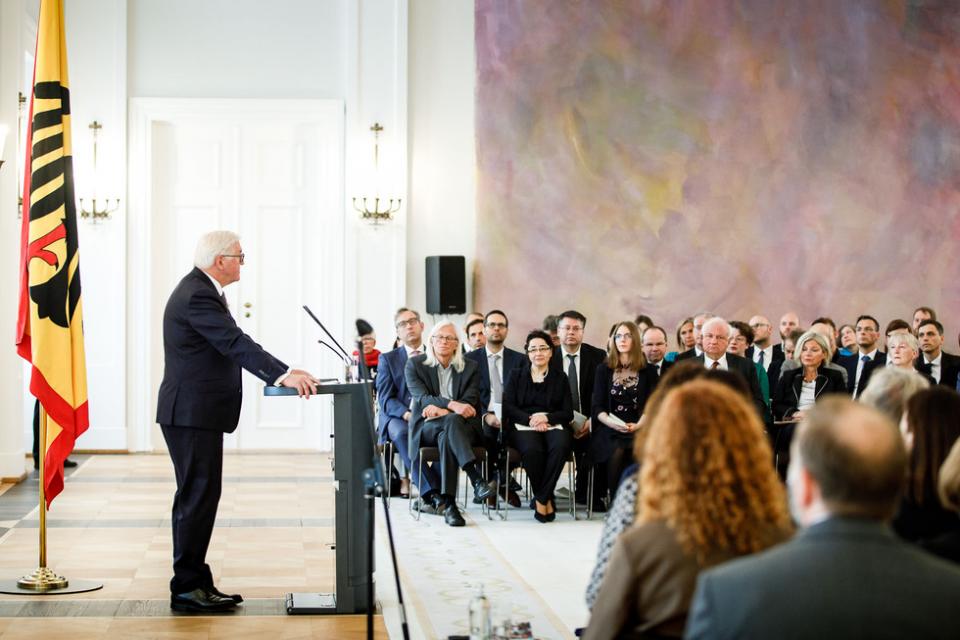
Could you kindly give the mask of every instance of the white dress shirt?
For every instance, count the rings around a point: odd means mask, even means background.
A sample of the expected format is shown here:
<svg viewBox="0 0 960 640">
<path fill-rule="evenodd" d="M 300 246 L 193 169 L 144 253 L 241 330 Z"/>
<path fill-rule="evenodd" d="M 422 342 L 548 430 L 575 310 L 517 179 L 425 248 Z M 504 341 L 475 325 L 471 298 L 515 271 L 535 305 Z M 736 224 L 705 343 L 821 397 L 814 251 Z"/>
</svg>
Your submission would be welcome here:
<svg viewBox="0 0 960 640">
<path fill-rule="evenodd" d="M 927 360 L 924 353 L 923 360 L 925 363 L 931 365 L 930 374 L 938 385 L 940 383 L 941 375 L 942 351 L 934 360 Z"/>
<path fill-rule="evenodd" d="M 759 349 L 754 345 L 753 359 L 755 363 L 760 361 L 760 353 L 764 354 L 763 366 L 765 371 L 768 371 L 772 359 L 773 347 L 772 345 L 764 349 Z"/>
<path fill-rule="evenodd" d="M 704 364 L 707 369 L 711 369 L 713 367 L 713 363 L 717 362 L 719 366 L 717 368 L 725 371 L 728 370 L 728 366 L 726 356 L 726 354 L 722 355 L 721 358 L 715 361 L 708 356 L 704 352 Z"/>
<path fill-rule="evenodd" d="M 494 352 L 489 349 L 489 342 L 484 348 L 488 364 L 488 368 L 491 356 L 496 355 L 500 356 L 496 360 L 496 366 L 499 376 L 502 390 L 505 382 L 503 374 L 503 363 L 505 350 L 502 345 L 499 352 Z M 492 391 L 493 387 L 492 381 L 493 377 L 493 372 L 488 369 L 491 392 L 490 401 L 487 409 L 489 413 L 496 413 L 496 404 L 493 399 Z"/>
</svg>

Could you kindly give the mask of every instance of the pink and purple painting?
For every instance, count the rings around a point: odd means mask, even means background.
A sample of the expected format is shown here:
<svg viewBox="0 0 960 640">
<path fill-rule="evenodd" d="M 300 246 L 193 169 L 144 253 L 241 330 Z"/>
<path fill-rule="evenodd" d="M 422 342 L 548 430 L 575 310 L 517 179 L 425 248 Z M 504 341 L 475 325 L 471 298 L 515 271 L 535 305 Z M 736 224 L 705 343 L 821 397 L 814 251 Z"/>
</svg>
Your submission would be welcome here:
<svg viewBox="0 0 960 640">
<path fill-rule="evenodd" d="M 919 1 L 659 0 L 571 2 L 551 0 L 476 0 L 478 226 L 475 307 L 506 309 L 518 333 L 539 324 L 544 315 L 575 307 L 589 317 L 588 340 L 602 345 L 611 323 L 644 312 L 671 332 L 677 321 L 702 309 L 743 320 L 759 312 L 775 321 L 785 311 L 796 310 L 805 324 L 822 313 L 844 323 L 867 311 L 884 323 L 899 316 L 909 320 L 916 305 L 933 305 L 947 325 L 950 348 L 960 320 L 960 3 Z"/>
</svg>

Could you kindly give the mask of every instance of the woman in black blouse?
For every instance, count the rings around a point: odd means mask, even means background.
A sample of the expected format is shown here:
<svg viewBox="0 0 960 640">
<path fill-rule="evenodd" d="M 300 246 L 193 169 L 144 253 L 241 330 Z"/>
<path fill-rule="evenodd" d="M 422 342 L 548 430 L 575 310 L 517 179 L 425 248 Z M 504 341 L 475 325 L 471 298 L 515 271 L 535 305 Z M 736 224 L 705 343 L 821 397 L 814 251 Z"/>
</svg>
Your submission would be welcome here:
<svg viewBox="0 0 960 640">
<path fill-rule="evenodd" d="M 638 430 L 647 399 L 654 389 L 658 380 L 655 368 L 648 367 L 641 348 L 641 339 L 636 325 L 628 320 L 616 325 L 608 346 L 608 355 L 605 364 L 597 367 L 592 403 L 592 423 L 593 427 L 592 448 L 595 463 L 599 465 L 606 464 L 607 474 L 607 483 L 612 499 L 624 470 L 634 462 L 632 452 L 634 433 Z"/>
<path fill-rule="evenodd" d="M 535 495 L 535 518 L 542 523 L 555 520 L 554 489 L 572 447 L 572 435 L 567 427 L 573 418 L 572 403 L 567 376 L 560 370 L 549 370 L 549 363 L 553 349 L 550 335 L 538 329 L 527 335 L 525 347 L 530 363 L 513 370 L 508 374 L 503 391 L 503 427 L 511 445 L 518 449 Z"/>
</svg>

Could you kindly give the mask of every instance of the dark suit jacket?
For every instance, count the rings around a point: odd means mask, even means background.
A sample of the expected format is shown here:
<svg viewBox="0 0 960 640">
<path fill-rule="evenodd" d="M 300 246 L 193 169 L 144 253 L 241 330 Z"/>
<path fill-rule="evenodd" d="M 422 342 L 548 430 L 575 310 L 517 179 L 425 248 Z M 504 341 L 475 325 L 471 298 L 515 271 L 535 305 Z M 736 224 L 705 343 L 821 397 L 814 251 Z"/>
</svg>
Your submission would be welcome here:
<svg viewBox="0 0 960 640">
<path fill-rule="evenodd" d="M 758 416 L 763 420 L 767 413 L 767 406 L 760 388 L 756 367 L 754 362 L 745 358 L 733 354 L 727 353 L 726 355 L 728 370 L 742 375 L 747 382 L 750 389 L 751 395 L 758 412 Z M 705 355 L 702 355 L 697 358 L 701 364 L 705 362 Z"/>
<path fill-rule="evenodd" d="M 849 356 L 842 356 L 836 362 L 846 368 L 848 373 L 847 382 L 848 393 L 853 393 L 856 382 L 856 374 L 860 357 L 860 353 L 856 353 Z M 879 351 L 872 362 L 885 365 L 887 357 L 885 352 Z M 866 366 L 870 363 L 865 363 L 864 370 L 861 374 L 862 377 L 866 372 Z"/>
<path fill-rule="evenodd" d="M 675 363 L 664 359 L 660 363 L 661 365 L 658 377 L 658 380 L 664 376 Z M 655 370 L 656 366 L 651 364 L 650 366 Z"/>
<path fill-rule="evenodd" d="M 803 378 L 803 367 L 784 372 L 773 395 L 774 420 L 787 420 L 796 412 L 800 397 Z M 846 389 L 841 372 L 821 366 L 818 370 L 815 386 L 815 395 L 818 401 L 823 394 L 838 393 L 844 394 Z"/>
<path fill-rule="evenodd" d="M 489 364 L 485 347 L 466 353 L 465 358 L 472 360 L 479 366 L 480 403 L 481 413 L 486 413 L 490 403 L 491 395 L 491 390 Z M 501 353 L 503 357 L 503 375 L 500 383 L 504 385 L 509 374 L 513 370 L 524 365 L 528 360 L 523 353 L 504 347 Z"/>
<path fill-rule="evenodd" d="M 411 395 L 407 388 L 404 371 L 407 360 L 406 348 L 402 345 L 394 349 L 380 355 L 375 382 L 379 411 L 378 432 L 382 443 L 384 439 L 387 425 L 391 418 L 403 418 L 404 413 L 410 409 Z"/>
<path fill-rule="evenodd" d="M 242 398 L 241 368 L 245 369 L 268 384 L 272 384 L 288 370 L 288 366 L 265 351 L 239 328 L 209 277 L 197 267 L 178 283 L 168 300 L 163 317 L 164 373 L 158 395 L 157 422 L 162 425 L 208 429 L 231 433 L 237 428 Z"/>
<path fill-rule="evenodd" d="M 592 413 L 592 400 L 596 371 L 597 367 L 603 364 L 606 358 L 606 352 L 583 342 L 581 346 L 580 378 L 578 382 L 581 408 L 580 412 L 588 418 Z M 559 368 L 566 373 L 569 361 L 565 358 L 562 346 L 555 348 L 550 363 L 550 368 Z"/>
<path fill-rule="evenodd" d="M 768 365 L 785 360 L 785 355 L 783 351 L 782 345 L 773 345 L 771 358 Z M 755 350 L 755 345 L 751 345 L 745 352 L 745 357 L 751 360 L 754 360 Z M 766 368 L 769 375 L 769 367 Z"/>
<path fill-rule="evenodd" d="M 441 396 L 438 367 L 425 365 L 426 356 L 422 355 L 408 360 L 405 369 L 406 384 L 412 397 L 411 414 L 409 429 L 410 457 L 415 460 L 418 454 L 422 429 L 425 420 L 422 415 L 423 408 L 431 405 L 446 409 L 450 400 Z M 475 362 L 464 359 L 464 369 L 460 372 L 452 370 L 452 400 L 473 405 L 477 412 L 476 416 L 468 420 L 479 428 L 481 411 L 479 405 L 479 381 L 478 368 Z"/>
<path fill-rule="evenodd" d="M 958 379 L 960 376 L 960 357 L 942 351 L 941 366 L 941 375 L 939 384 L 950 388 L 956 390 Z M 923 374 L 931 375 L 932 366 L 925 362 L 922 352 L 917 359 L 914 367 Z"/>
<path fill-rule="evenodd" d="M 515 431 L 515 424 L 528 425 L 533 413 L 545 413 L 549 424 L 567 426 L 573 419 L 571 392 L 566 374 L 555 369 L 549 370 L 542 383 L 533 383 L 529 365 L 512 369 L 504 387 L 503 406 L 503 429 L 509 432 Z"/>
<path fill-rule="evenodd" d="M 757 555 L 738 559 L 700 574 L 685 634 L 690 639 L 763 638 L 812 638 L 876 639 L 891 638 L 960 638 L 960 616 L 957 612 L 957 596 L 960 592 L 960 569 L 897 539 L 890 529 L 879 522 L 861 519 L 833 517 L 798 534 L 792 541 Z"/>
<path fill-rule="evenodd" d="M 680 361 L 688 359 L 697 357 L 696 354 L 696 349 L 695 347 L 683 352 L 678 354 L 675 361 L 679 362 Z"/>
</svg>

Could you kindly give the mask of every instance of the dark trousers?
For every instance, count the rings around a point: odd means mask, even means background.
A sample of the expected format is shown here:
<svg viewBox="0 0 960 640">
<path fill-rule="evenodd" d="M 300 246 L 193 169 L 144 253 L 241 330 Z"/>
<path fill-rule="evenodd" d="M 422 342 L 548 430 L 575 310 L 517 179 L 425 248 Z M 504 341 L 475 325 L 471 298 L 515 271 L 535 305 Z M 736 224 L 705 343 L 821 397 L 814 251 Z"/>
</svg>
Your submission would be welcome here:
<svg viewBox="0 0 960 640">
<path fill-rule="evenodd" d="M 553 499 L 554 490 L 564 465 L 570 454 L 573 438 L 566 429 L 542 432 L 530 431 L 513 431 L 510 436 L 512 443 L 520 453 L 524 468 L 528 474 L 535 497 L 538 502 L 545 504 Z"/>
<path fill-rule="evenodd" d="M 475 460 L 472 447 L 481 437 L 481 427 L 474 421 L 468 421 L 458 414 L 452 413 L 437 419 L 423 423 L 419 444 L 423 447 L 435 446 L 439 449 L 440 465 L 440 482 L 431 486 L 440 488 L 441 494 L 451 497 L 456 495 L 459 468 Z M 422 488 L 419 484 L 421 495 L 425 495 Z M 423 476 L 428 476 L 425 468 Z M 419 461 L 413 461 L 415 466 Z"/>
<path fill-rule="evenodd" d="M 389 440 L 393 443 L 402 462 L 409 471 L 414 482 L 419 487 L 421 495 L 425 495 L 440 486 L 435 472 L 427 473 L 432 470 L 428 467 L 424 471 L 423 478 L 419 477 L 418 466 L 412 465 L 409 452 L 409 430 L 408 423 L 400 418 L 393 417 L 387 422 L 386 429 Z"/>
<path fill-rule="evenodd" d="M 212 534 L 222 487 L 223 435 L 220 431 L 160 425 L 174 466 L 177 485 L 172 511 L 173 557 L 174 576 L 170 583 L 171 594 L 184 593 L 200 587 L 208 587 L 213 585 L 212 573 L 205 559 Z"/>
</svg>

